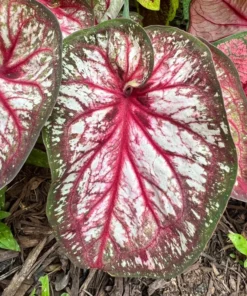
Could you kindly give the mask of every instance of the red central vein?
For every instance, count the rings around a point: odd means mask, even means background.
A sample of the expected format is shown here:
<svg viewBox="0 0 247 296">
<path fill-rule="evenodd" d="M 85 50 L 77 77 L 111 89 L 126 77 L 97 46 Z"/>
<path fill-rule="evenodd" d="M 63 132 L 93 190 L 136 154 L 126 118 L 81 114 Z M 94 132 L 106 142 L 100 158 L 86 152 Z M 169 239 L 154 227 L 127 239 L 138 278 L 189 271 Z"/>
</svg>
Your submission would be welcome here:
<svg viewBox="0 0 247 296">
<path fill-rule="evenodd" d="M 121 115 L 122 119 L 122 131 L 120 143 L 120 148 L 118 160 L 116 167 L 117 169 L 116 176 L 113 182 L 114 186 L 112 192 L 112 196 L 110 201 L 109 202 L 109 206 L 107 214 L 106 212 L 106 217 L 110 217 L 106 220 L 102 233 L 102 238 L 103 236 L 99 249 L 99 254 L 96 262 L 96 266 L 102 268 L 103 266 L 103 255 L 106 244 L 110 234 L 110 228 L 114 210 L 118 195 L 119 186 L 122 174 L 122 170 L 124 162 L 124 158 L 126 157 L 126 153 L 128 149 L 128 143 L 126 139 L 128 139 L 129 127 L 129 101 L 124 99 L 121 107 L 122 107 Z"/>
</svg>

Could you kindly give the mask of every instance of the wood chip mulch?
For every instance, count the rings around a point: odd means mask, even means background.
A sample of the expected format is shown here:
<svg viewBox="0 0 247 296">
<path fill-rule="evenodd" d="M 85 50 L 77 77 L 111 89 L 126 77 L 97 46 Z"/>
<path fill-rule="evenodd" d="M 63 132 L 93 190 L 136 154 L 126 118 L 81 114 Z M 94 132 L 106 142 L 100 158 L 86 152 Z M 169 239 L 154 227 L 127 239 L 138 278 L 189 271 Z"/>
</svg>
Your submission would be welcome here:
<svg viewBox="0 0 247 296">
<path fill-rule="evenodd" d="M 139 278 L 114 278 L 103 272 L 95 270 L 85 270 L 75 267 L 63 253 L 53 235 L 45 214 L 45 205 L 50 183 L 50 177 L 49 170 L 25 165 L 21 171 L 9 187 L 6 200 L 6 209 L 12 213 L 5 221 L 11 228 L 21 247 L 21 253 L 0 249 L 0 296 L 20 296 L 29 295 L 35 287 L 37 296 L 41 294 L 39 278 L 48 274 L 50 282 L 50 296 L 60 296 L 65 292 L 72 296 L 152 296 L 209 296 L 213 295 L 232 296 L 247 296 L 247 270 L 239 264 L 239 260 L 243 260 L 227 238 L 229 231 L 241 233 L 247 238 L 247 203 L 231 200 L 216 230 L 199 260 L 195 263 L 181 275 L 170 280 Z M 236 259 L 230 257 L 231 253 L 237 254 Z"/>
</svg>

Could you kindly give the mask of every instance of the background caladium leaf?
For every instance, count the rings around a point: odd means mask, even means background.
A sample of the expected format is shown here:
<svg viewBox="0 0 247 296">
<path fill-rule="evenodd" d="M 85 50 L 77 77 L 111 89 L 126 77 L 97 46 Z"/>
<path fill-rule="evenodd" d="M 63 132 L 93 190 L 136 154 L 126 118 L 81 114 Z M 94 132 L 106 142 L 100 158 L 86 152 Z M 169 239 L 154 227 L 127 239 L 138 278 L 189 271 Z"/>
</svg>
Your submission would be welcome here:
<svg viewBox="0 0 247 296">
<path fill-rule="evenodd" d="M 231 59 L 235 66 L 238 71 L 242 85 L 242 86 L 247 96 L 247 32 L 240 32 L 242 33 L 235 34 L 225 38 L 221 39 L 216 42 L 214 42 L 214 45 L 223 52 Z"/>
<path fill-rule="evenodd" d="M 238 176 L 232 193 L 232 197 L 247 202 L 247 100 L 245 94 L 247 90 L 247 32 L 228 37 L 215 43 L 219 49 L 209 44 L 207 44 L 210 48 L 212 52 L 214 61 L 215 62 L 217 75 L 222 89 L 227 115 L 235 145 L 236 145 L 238 156 Z M 238 72 L 232 63 L 233 61 L 238 70 Z M 240 78 L 242 81 L 242 85 L 240 80 Z M 243 87 L 245 91 L 244 94 Z"/>
<path fill-rule="evenodd" d="M 71 34 L 81 29 L 87 28 L 94 25 L 94 20 L 93 11 L 89 4 L 88 4 L 86 0 L 36 0 L 41 3 L 51 10 L 54 15 L 55 15 L 59 22 L 63 37 L 66 37 Z"/>
<path fill-rule="evenodd" d="M 209 41 L 215 41 L 222 38 L 238 32 L 247 30 L 247 0 L 192 0 L 190 7 L 190 19 L 189 32 L 196 36 L 201 37 Z"/>
<path fill-rule="evenodd" d="M 141 27 L 129 20 L 115 20 L 74 34 L 65 39 L 62 84 L 59 97 L 52 116 L 44 132 L 44 139 L 47 149 L 52 172 L 52 185 L 49 193 L 47 214 L 58 238 L 70 258 L 80 265 L 104 270 L 114 275 L 135 276 L 145 275 L 170 277 L 182 271 L 198 257 L 212 233 L 225 207 L 235 181 L 237 156 L 228 126 L 220 88 L 209 49 L 193 36 L 175 28 L 156 26 L 147 28 L 148 37 Z"/>
<path fill-rule="evenodd" d="M 92 4 L 95 17 L 95 20 L 96 24 L 101 23 L 101 22 L 116 18 L 118 15 L 124 3 L 124 0 L 94 0 L 92 1 L 93 5 Z"/>
<path fill-rule="evenodd" d="M 139 12 L 143 17 L 143 24 L 144 26 L 155 25 L 159 25 L 157 24 L 164 25 L 168 25 L 174 18 L 176 14 L 176 12 L 179 6 L 179 0 L 164 0 L 160 2 L 160 7 L 159 11 L 153 11 L 145 8 L 139 5 L 139 9 L 138 7 Z"/>
<path fill-rule="evenodd" d="M 160 9 L 160 2 L 162 1 L 158 0 L 137 0 L 141 5 L 147 9 L 157 11 Z"/>
<path fill-rule="evenodd" d="M 36 2 L 29 0 L 4 0 L 0 2 L 0 189 L 12 180 L 18 172 L 27 157 L 39 135 L 41 129 L 45 123 L 52 110 L 57 96 L 60 83 L 61 69 L 61 32 L 56 19 L 53 14 L 42 5 Z"/>
</svg>

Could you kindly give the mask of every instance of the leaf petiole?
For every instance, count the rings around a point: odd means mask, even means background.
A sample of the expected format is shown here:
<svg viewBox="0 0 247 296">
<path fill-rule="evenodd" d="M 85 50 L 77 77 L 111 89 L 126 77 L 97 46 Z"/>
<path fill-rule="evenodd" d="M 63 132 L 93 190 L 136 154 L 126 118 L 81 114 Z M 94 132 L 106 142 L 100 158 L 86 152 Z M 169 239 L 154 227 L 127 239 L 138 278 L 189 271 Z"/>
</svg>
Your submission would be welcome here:
<svg viewBox="0 0 247 296">
<path fill-rule="evenodd" d="M 124 2 L 123 17 L 129 19 L 130 18 L 129 7 L 129 0 L 125 0 Z"/>
</svg>

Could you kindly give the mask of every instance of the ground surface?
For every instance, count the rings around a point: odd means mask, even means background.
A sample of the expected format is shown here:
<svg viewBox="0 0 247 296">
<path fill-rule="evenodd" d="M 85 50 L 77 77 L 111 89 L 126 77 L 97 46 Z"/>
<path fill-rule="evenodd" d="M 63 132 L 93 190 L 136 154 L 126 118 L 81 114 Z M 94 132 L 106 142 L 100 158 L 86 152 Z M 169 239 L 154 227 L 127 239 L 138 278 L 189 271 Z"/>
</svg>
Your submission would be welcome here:
<svg viewBox="0 0 247 296">
<path fill-rule="evenodd" d="M 156 296 L 160 295 L 167 296 L 184 295 L 201 296 L 220 295 L 224 296 L 247 295 L 247 271 L 236 261 L 243 259 L 237 254 L 237 259 L 232 259 L 229 254 L 236 252 L 227 238 L 227 234 L 230 230 L 247 236 L 247 204 L 231 200 L 215 232 L 198 261 L 179 277 L 169 280 L 165 280 L 113 278 L 107 274 L 99 271 L 79 270 L 66 258 L 56 242 L 47 221 L 45 213 L 45 204 L 50 182 L 49 170 L 26 165 L 11 184 L 7 193 L 7 208 L 12 214 L 5 222 L 10 226 L 21 247 L 21 253 L 9 251 L 0 250 L 0 295 L 9 296 L 16 296 L 29 295 L 35 286 L 37 295 L 41 295 L 38 279 L 45 274 L 49 274 L 51 295 L 59 296 L 66 292 L 73 296 L 81 295 L 106 296 L 137 296 L 142 295 L 147 296 L 151 295 Z"/>
</svg>

